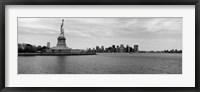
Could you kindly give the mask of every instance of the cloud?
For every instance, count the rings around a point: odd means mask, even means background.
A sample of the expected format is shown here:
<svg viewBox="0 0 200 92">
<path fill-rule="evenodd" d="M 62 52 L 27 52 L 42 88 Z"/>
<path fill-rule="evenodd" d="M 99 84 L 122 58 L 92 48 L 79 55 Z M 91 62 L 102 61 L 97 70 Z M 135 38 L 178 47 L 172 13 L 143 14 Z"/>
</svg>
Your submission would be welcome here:
<svg viewBox="0 0 200 92">
<path fill-rule="evenodd" d="M 169 31 L 178 32 L 182 31 L 182 18 L 65 18 L 65 29 L 66 33 L 76 33 L 76 35 L 87 37 L 109 37 L 120 36 L 120 34 L 131 34 L 137 32 L 165 32 Z M 49 34 L 50 33 L 52 33 L 52 30 L 55 30 L 55 32 L 59 32 L 60 30 L 61 18 L 60 19 L 48 18 L 20 18 L 18 19 L 19 23 L 18 22 L 19 27 L 36 29 L 41 30 L 50 29 L 49 30 Z M 44 31 L 48 33 L 48 30 Z M 43 31 L 40 32 L 43 33 Z"/>
<path fill-rule="evenodd" d="M 182 18 L 152 18 L 154 19 L 149 19 L 151 20 L 147 21 L 144 23 L 143 24 L 141 27 L 146 28 L 146 31 L 153 31 L 151 32 L 160 31 L 164 31 L 162 30 L 169 31 L 179 31 L 177 32 L 182 31 Z"/>
</svg>

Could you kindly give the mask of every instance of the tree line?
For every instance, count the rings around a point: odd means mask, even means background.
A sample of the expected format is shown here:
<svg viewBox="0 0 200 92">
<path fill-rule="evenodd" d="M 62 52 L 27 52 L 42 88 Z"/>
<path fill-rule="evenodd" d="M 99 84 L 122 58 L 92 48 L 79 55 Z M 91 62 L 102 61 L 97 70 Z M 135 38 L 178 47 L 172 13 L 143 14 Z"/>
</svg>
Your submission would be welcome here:
<svg viewBox="0 0 200 92">
<path fill-rule="evenodd" d="M 20 44 L 19 42 L 18 47 L 18 53 L 38 53 L 45 52 L 47 48 L 48 49 L 50 49 L 45 46 L 39 46 L 41 45 L 37 46 L 29 44 L 24 44 L 26 43 Z"/>
</svg>

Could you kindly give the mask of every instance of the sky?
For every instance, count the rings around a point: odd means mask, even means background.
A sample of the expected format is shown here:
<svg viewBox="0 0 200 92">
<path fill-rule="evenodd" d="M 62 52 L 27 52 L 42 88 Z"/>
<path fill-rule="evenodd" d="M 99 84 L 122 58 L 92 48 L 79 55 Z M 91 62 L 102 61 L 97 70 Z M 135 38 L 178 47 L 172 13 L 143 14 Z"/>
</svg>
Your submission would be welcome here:
<svg viewBox="0 0 200 92">
<path fill-rule="evenodd" d="M 68 47 L 75 49 L 81 49 L 92 48 L 97 46 L 101 46 L 108 47 L 114 45 L 118 45 L 122 44 L 131 46 L 135 45 L 139 45 L 139 50 L 143 50 L 147 51 L 154 50 L 165 50 L 178 49 L 178 50 L 182 49 L 182 17 L 115 17 L 117 18 L 105 17 L 99 18 L 93 17 L 89 18 L 18 18 L 18 43 L 27 43 L 38 46 L 39 45 L 46 46 L 49 41 L 52 47 L 56 46 L 57 42 L 57 38 L 60 33 L 60 27 L 63 19 L 64 19 L 64 30 L 66 39 L 66 43 Z"/>
</svg>

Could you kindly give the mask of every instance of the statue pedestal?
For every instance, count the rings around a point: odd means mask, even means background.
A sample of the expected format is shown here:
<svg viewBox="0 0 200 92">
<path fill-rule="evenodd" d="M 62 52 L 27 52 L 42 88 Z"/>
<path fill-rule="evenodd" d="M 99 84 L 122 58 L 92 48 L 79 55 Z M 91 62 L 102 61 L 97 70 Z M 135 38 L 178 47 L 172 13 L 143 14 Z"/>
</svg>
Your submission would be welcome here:
<svg viewBox="0 0 200 92">
<path fill-rule="evenodd" d="M 65 43 L 66 38 L 64 36 L 60 36 L 56 39 L 58 39 L 57 46 L 58 47 L 63 48 L 68 47 L 66 45 L 66 41 Z"/>
</svg>

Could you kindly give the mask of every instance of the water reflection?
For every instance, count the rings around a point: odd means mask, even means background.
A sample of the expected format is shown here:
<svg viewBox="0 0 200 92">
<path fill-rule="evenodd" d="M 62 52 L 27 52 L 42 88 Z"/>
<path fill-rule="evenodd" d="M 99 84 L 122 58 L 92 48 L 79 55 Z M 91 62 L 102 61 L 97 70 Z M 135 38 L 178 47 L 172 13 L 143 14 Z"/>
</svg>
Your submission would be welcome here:
<svg viewBox="0 0 200 92">
<path fill-rule="evenodd" d="M 67 59 L 67 56 L 57 56 L 55 57 L 57 61 L 55 61 L 58 67 L 57 71 L 56 69 L 54 69 L 55 73 L 61 74 L 65 73 L 66 67 L 67 66 L 65 66 L 67 62 L 65 61 L 69 61 Z M 56 67 L 55 66 L 55 68 L 56 68 Z"/>
</svg>

